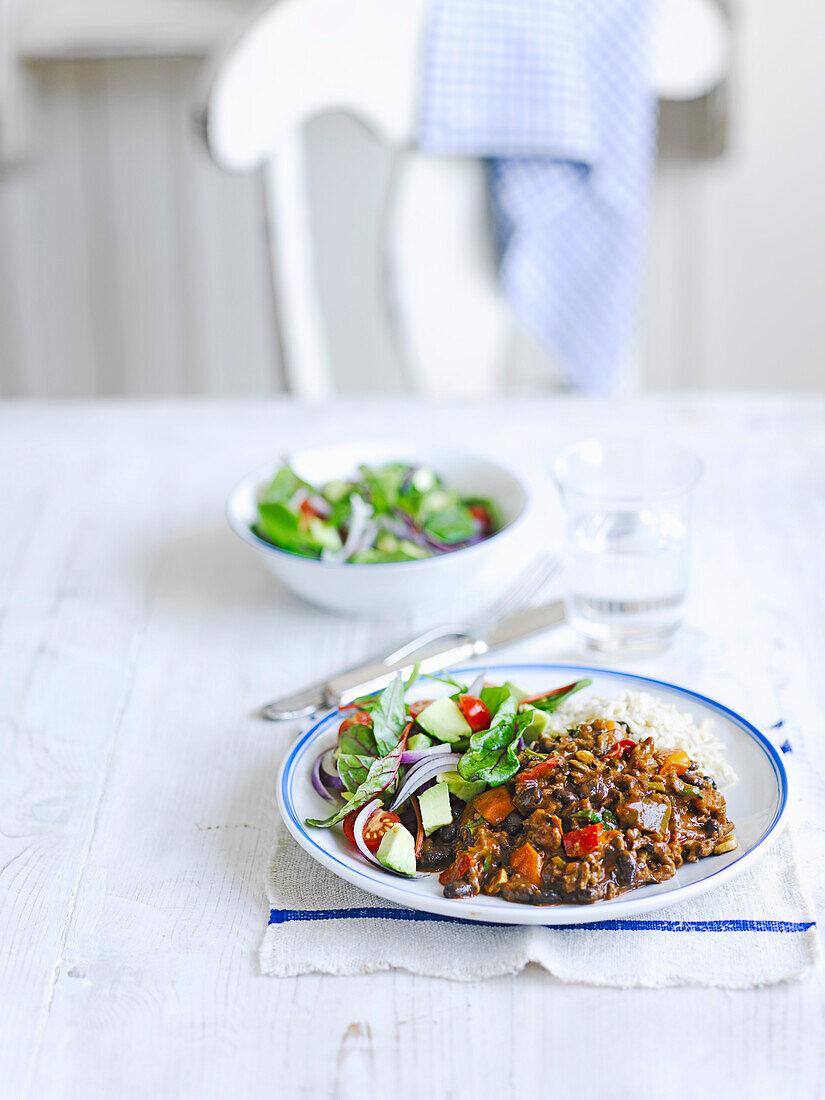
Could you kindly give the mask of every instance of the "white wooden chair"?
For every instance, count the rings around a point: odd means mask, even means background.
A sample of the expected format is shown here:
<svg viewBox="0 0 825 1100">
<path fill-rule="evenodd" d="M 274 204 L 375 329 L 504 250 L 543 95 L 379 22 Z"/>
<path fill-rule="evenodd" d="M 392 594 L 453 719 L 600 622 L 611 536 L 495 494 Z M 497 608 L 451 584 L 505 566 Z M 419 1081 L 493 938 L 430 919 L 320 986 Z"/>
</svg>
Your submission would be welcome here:
<svg viewBox="0 0 825 1100">
<path fill-rule="evenodd" d="M 375 258 L 385 274 L 385 287 L 410 389 L 435 396 L 482 395 L 494 391 L 511 332 L 511 319 L 496 286 L 495 257 L 481 165 L 472 159 L 436 157 L 415 149 L 418 76 L 428 0 L 279 0 L 257 17 L 213 59 L 206 80 L 205 134 L 209 150 L 218 164 L 235 172 L 263 166 L 270 222 L 272 264 L 287 381 L 291 391 L 306 399 L 325 399 L 336 390 L 318 293 L 307 189 L 304 131 L 309 120 L 329 110 L 350 113 L 398 153 L 385 226 L 384 255 Z M 713 0 L 660 0 L 655 65 L 656 86 L 669 98 L 693 98 L 706 93 L 723 77 L 727 60 L 727 26 Z"/>
</svg>

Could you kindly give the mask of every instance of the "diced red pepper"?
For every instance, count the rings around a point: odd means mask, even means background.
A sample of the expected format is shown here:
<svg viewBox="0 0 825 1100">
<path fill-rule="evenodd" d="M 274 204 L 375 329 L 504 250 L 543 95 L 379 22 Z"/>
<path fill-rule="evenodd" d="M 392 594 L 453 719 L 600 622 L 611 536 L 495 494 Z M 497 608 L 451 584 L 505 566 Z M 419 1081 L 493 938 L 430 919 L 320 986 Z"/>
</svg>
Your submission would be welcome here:
<svg viewBox="0 0 825 1100">
<path fill-rule="evenodd" d="M 598 846 L 604 831 L 601 823 L 589 825 L 583 828 L 569 832 L 563 835 L 563 842 L 566 854 L 572 857 L 582 857 L 594 851 Z"/>
<path fill-rule="evenodd" d="M 557 756 L 551 756 L 528 769 L 517 774 L 515 778 L 520 781 L 535 781 L 541 778 L 550 772 L 561 762 Z"/>
<path fill-rule="evenodd" d="M 443 871 L 439 876 L 439 884 L 446 885 L 464 877 L 472 868 L 474 864 L 474 858 L 466 853 L 457 857 L 452 864 Z"/>
<path fill-rule="evenodd" d="M 618 740 L 605 755 L 605 758 L 620 758 L 635 747 L 637 743 L 635 740 L 626 738 Z"/>
<path fill-rule="evenodd" d="M 491 711 L 480 698 L 462 693 L 458 698 L 459 705 L 465 719 L 473 732 L 489 729 L 492 719 Z"/>
</svg>

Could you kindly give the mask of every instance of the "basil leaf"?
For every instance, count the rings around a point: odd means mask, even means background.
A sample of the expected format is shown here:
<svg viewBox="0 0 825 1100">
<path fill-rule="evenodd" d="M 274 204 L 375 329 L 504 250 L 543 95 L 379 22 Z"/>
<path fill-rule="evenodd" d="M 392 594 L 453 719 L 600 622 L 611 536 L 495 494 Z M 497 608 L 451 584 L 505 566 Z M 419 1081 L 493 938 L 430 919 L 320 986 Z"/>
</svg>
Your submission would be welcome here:
<svg viewBox="0 0 825 1100">
<path fill-rule="evenodd" d="M 380 794 L 393 783 L 397 775 L 406 740 L 402 738 L 389 755 L 373 761 L 365 778 L 354 791 L 353 796 L 347 803 L 327 819 L 306 819 L 306 824 L 314 827 L 327 828 L 337 823 L 354 810 L 362 807 L 373 798 Z"/>
<path fill-rule="evenodd" d="M 516 719 L 516 699 L 507 687 L 482 688 L 481 697 L 493 715 L 490 728 L 473 734 L 468 749 L 459 761 L 458 770 L 464 779 L 475 781 L 482 780 L 491 785 L 499 785 L 514 775 L 520 769 L 516 749 L 518 730 Z"/>
<path fill-rule="evenodd" d="M 554 711 L 568 698 L 575 693 L 591 685 L 592 679 L 587 678 L 575 682 L 555 691 L 549 693 L 542 698 L 530 700 L 530 705 L 536 709 L 549 713 Z"/>
<path fill-rule="evenodd" d="M 374 738 L 380 754 L 385 755 L 393 750 L 402 738 L 407 719 L 404 697 L 405 690 L 400 672 L 378 698 L 376 705 L 372 712 Z"/>
<path fill-rule="evenodd" d="M 353 724 L 339 734 L 338 743 L 338 756 L 351 754 L 375 757 L 379 756 L 379 750 L 371 727 L 363 724 Z"/>
<path fill-rule="evenodd" d="M 361 755 L 350 753 L 341 753 L 336 758 L 337 771 L 347 790 L 354 793 L 361 784 L 366 781 L 370 769 L 376 758 L 374 755 Z"/>
</svg>

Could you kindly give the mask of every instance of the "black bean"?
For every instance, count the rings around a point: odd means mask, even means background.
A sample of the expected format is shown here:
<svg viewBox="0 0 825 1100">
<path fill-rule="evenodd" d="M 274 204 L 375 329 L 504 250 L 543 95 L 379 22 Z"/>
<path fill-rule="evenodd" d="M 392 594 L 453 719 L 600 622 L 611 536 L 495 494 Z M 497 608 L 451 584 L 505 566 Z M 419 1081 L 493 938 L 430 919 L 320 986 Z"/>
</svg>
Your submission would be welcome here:
<svg viewBox="0 0 825 1100">
<path fill-rule="evenodd" d="M 541 804 L 542 800 L 542 793 L 538 787 L 528 787 L 520 790 L 513 799 L 514 806 L 523 816 L 527 816 Z"/>
<path fill-rule="evenodd" d="M 616 878 L 623 885 L 629 886 L 634 884 L 637 874 L 637 859 L 632 853 L 625 851 L 619 851 L 616 856 Z"/>
</svg>

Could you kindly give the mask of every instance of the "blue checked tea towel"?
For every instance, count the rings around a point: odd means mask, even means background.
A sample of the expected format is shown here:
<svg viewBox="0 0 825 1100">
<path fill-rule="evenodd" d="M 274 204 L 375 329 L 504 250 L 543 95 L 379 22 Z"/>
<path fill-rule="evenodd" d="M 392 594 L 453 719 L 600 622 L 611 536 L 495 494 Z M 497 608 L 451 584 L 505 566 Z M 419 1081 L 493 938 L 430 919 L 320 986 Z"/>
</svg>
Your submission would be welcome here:
<svg viewBox="0 0 825 1100">
<path fill-rule="evenodd" d="M 656 106 L 648 78 L 648 46 L 652 0 L 434 0 L 429 24 L 419 144 L 431 152 L 487 158 L 493 211 L 501 252 L 500 282 L 519 321 L 555 356 L 573 386 L 598 394 L 620 389 L 630 357 L 644 248 L 646 209 L 654 166 Z"/>
</svg>

